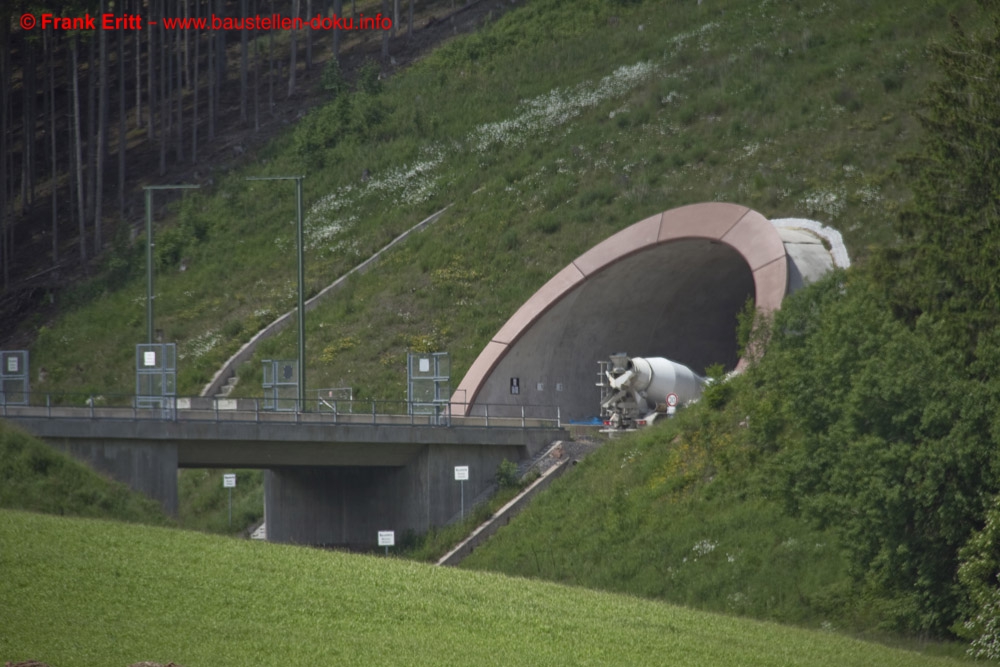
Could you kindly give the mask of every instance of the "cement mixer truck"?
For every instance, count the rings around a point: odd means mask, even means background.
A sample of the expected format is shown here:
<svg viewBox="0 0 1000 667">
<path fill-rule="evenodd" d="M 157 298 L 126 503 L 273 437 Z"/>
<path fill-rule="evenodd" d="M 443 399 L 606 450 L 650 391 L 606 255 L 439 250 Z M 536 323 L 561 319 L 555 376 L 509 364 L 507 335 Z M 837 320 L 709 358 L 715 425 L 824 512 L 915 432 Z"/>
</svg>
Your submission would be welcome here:
<svg viewBox="0 0 1000 667">
<path fill-rule="evenodd" d="M 598 385 L 601 389 L 601 419 L 610 431 L 631 430 L 652 424 L 657 418 L 674 413 L 675 408 L 698 399 L 707 380 L 683 365 L 664 358 L 629 357 L 623 353 L 610 355 L 610 361 L 600 361 L 601 370 Z"/>
</svg>

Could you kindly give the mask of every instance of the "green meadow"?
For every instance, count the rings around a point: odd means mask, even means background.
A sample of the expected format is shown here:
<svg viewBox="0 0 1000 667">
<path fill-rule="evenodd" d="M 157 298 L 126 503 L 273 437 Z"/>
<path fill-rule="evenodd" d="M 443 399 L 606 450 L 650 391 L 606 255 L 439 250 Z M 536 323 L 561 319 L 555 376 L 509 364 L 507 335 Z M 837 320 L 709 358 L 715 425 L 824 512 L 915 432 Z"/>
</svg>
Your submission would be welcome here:
<svg viewBox="0 0 1000 667">
<path fill-rule="evenodd" d="M 841 665 L 927 666 L 959 663 L 825 633 L 694 611 L 648 600 L 496 575 L 443 568 L 395 559 L 251 542 L 175 530 L 88 519 L 70 519 L 6 510 L 0 512 L 0 610 L 0 660 L 41 660 L 56 667 L 79 665 L 125 665 L 147 660 L 186 666 L 360 664 L 439 665 L 717 665 L 778 666 Z"/>
</svg>

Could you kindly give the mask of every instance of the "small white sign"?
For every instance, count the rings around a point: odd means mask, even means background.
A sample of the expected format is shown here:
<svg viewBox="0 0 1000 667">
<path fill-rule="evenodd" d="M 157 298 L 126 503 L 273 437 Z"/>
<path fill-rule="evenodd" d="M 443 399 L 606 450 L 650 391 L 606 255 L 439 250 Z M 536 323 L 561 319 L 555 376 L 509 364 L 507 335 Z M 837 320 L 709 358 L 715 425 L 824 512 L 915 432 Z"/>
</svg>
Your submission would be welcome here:
<svg viewBox="0 0 1000 667">
<path fill-rule="evenodd" d="M 156 355 L 155 351 L 145 351 L 143 354 L 143 365 L 146 367 L 154 367 L 156 364 Z"/>
<path fill-rule="evenodd" d="M 456 466 L 454 470 L 455 481 L 465 481 L 469 479 L 469 466 Z"/>
<path fill-rule="evenodd" d="M 419 372 L 426 373 L 430 371 L 430 360 L 426 358 L 420 358 L 419 361 Z"/>
<path fill-rule="evenodd" d="M 378 531 L 378 546 L 384 547 L 394 546 L 394 531 Z"/>
<path fill-rule="evenodd" d="M 223 484 L 224 488 L 232 488 L 236 487 L 236 474 L 224 474 L 223 479 Z"/>
<path fill-rule="evenodd" d="M 673 407 L 677 406 L 678 402 L 678 396 L 674 393 L 668 393 L 666 397 L 666 402 L 669 407 Z"/>
<path fill-rule="evenodd" d="M 10 373 L 17 373 L 19 370 L 19 357 L 11 355 L 7 359 L 7 371 Z"/>
</svg>

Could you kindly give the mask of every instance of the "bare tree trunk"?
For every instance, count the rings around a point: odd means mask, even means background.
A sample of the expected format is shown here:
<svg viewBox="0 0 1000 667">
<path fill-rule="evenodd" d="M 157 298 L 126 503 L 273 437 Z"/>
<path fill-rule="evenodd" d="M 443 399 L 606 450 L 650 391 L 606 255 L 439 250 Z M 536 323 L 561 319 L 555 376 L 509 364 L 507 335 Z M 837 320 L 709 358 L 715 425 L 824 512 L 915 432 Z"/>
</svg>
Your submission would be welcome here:
<svg viewBox="0 0 1000 667">
<path fill-rule="evenodd" d="M 218 115 L 222 100 L 222 90 L 228 74 L 227 68 L 226 37 L 226 30 L 218 30 L 216 37 L 216 65 L 217 69 L 216 84 L 216 103 L 215 114 Z M 225 0 L 217 0 L 216 5 L 216 15 L 221 18 L 225 15 L 225 11 L 226 5 Z"/>
<path fill-rule="evenodd" d="M 312 54 L 313 32 L 311 24 L 305 28 L 306 40 L 305 71 L 310 71 L 312 64 Z M 309 20 L 312 16 L 312 0 L 306 0 L 306 11 L 305 20 Z"/>
<path fill-rule="evenodd" d="M 49 121 L 51 173 L 51 198 L 52 220 L 51 234 L 52 240 L 52 260 L 54 266 L 59 262 L 58 220 L 58 161 L 56 125 L 55 84 L 55 63 L 54 52 L 56 33 L 47 31 L 44 34 L 48 80 L 48 111 Z"/>
<path fill-rule="evenodd" d="M 248 47 L 249 31 L 245 29 L 241 31 L 241 53 L 240 76 L 240 119 L 242 123 L 246 123 L 248 119 L 247 99 L 248 91 Z M 241 18 L 246 19 L 247 15 L 247 0 L 240 0 L 240 10 Z"/>
<path fill-rule="evenodd" d="M 389 47 L 390 31 L 383 31 L 382 38 L 382 44 L 381 55 L 383 64 L 388 64 L 390 55 L 389 52 Z M 389 16 L 389 0 L 382 0 L 381 7 L 383 16 Z"/>
<path fill-rule="evenodd" d="M 142 128 L 142 86 L 141 65 L 142 61 L 141 54 L 141 34 L 144 32 L 152 32 L 148 30 L 141 31 L 137 30 L 132 32 L 134 36 L 135 50 L 135 105 L 136 109 L 135 118 L 135 128 Z M 136 0 L 137 6 L 140 0 Z"/>
<path fill-rule="evenodd" d="M 410 42 L 412 38 L 413 34 L 414 26 L 414 8 L 415 0 L 408 0 L 408 24 L 407 41 Z"/>
<path fill-rule="evenodd" d="M 176 80 L 177 97 L 176 110 L 176 123 L 175 162 L 183 162 L 184 156 L 183 113 L 184 95 L 185 91 L 184 82 L 185 77 L 184 64 L 185 59 L 184 48 L 185 39 L 182 37 L 189 31 L 176 31 L 176 55 L 175 66 L 177 71 Z M 188 3 L 185 2 L 185 14 Z"/>
<path fill-rule="evenodd" d="M 0 50 L 0 262 L 3 268 L 3 289 L 7 289 L 9 285 L 9 261 L 10 253 L 7 243 L 8 214 L 7 199 L 7 191 L 9 174 L 7 165 L 8 147 L 8 132 L 10 125 L 8 110 L 10 95 L 10 73 L 11 61 L 9 50 L 5 48 Z M 0 43 L 9 44 L 9 21 L 0 21 Z"/>
<path fill-rule="evenodd" d="M 200 49 L 201 37 L 200 33 L 196 33 L 194 39 L 194 55 L 193 84 L 194 88 L 193 95 L 192 120 L 192 126 L 191 163 L 197 163 L 198 155 L 198 121 L 199 101 L 200 79 Z M 195 18 L 200 17 L 201 0 L 195 0 Z"/>
<path fill-rule="evenodd" d="M 215 136 L 215 98 L 216 90 L 215 83 L 217 76 L 217 68 L 215 62 L 215 40 L 210 32 L 208 39 L 207 59 L 208 79 L 207 83 L 208 87 L 208 102 L 207 106 L 208 126 L 208 142 L 214 141 Z M 211 0 L 208 0 L 208 4 L 206 16 L 211 15 Z"/>
<path fill-rule="evenodd" d="M 33 95 L 26 94 L 29 90 L 33 92 L 36 90 L 33 79 L 34 69 L 34 50 L 32 41 L 26 41 L 22 74 L 23 79 L 22 110 L 22 138 L 20 192 L 21 213 L 22 217 L 30 208 L 30 194 L 31 166 L 35 133 L 35 118 L 32 108 Z"/>
<path fill-rule="evenodd" d="M 158 44 L 159 67 L 160 71 L 159 80 L 160 84 L 159 97 L 159 104 L 160 108 L 159 115 L 160 128 L 159 137 L 159 173 L 162 177 L 166 172 L 166 151 L 169 134 L 169 102 L 167 86 L 169 80 L 167 51 L 169 42 L 161 24 Z"/>
<path fill-rule="evenodd" d="M 125 73 L 125 30 L 119 30 L 117 47 L 118 55 L 118 78 L 119 116 L 118 139 L 118 217 L 121 222 L 125 216 L 125 181 L 127 132 L 126 123 L 126 96 Z M 122 10 L 123 15 L 128 11 L 124 4 Z"/>
<path fill-rule="evenodd" d="M 255 132 L 259 132 L 260 128 L 259 99 L 259 43 L 260 37 L 259 30 L 255 29 L 254 36 L 254 122 Z M 256 16 L 258 7 L 257 0 L 254 0 L 253 9 L 254 16 Z"/>
<path fill-rule="evenodd" d="M 341 29 L 338 28 L 333 30 L 333 57 L 339 61 L 342 36 Z M 333 10 L 334 16 L 340 19 L 343 8 L 343 0 L 334 0 Z"/>
<path fill-rule="evenodd" d="M 154 62 L 156 51 L 156 37 L 158 30 L 154 27 L 150 27 L 142 31 L 148 33 L 146 61 L 147 67 L 147 140 L 151 142 L 156 138 L 155 116 L 156 98 L 156 87 Z M 152 17 L 161 20 L 156 11 L 157 4 L 154 0 L 150 0 L 149 6 Z"/>
<path fill-rule="evenodd" d="M 297 31 L 292 28 L 290 38 L 290 66 L 288 80 L 288 86 L 287 97 L 291 98 L 295 89 L 297 51 Z M 293 0 L 292 11 L 292 20 L 300 15 L 300 0 Z"/>
<path fill-rule="evenodd" d="M 85 262 L 87 258 L 86 245 L 85 212 L 82 167 L 82 141 L 80 131 L 79 68 L 78 64 L 79 36 L 75 34 L 72 39 L 71 53 L 72 62 L 73 114 L 74 141 L 76 181 L 76 189 L 78 204 L 78 213 L 80 258 L 81 262 Z"/>
<path fill-rule="evenodd" d="M 91 34 L 89 39 L 88 52 L 87 91 L 87 124 L 86 137 L 87 145 L 86 168 L 86 187 L 85 196 L 86 216 L 87 220 L 93 220 L 96 180 L 95 176 L 96 152 L 97 145 L 95 140 L 96 130 L 96 105 L 97 79 L 95 75 L 97 50 L 97 42 L 95 35 Z"/>
<path fill-rule="evenodd" d="M 103 191 L 105 144 L 107 140 L 108 73 L 107 66 L 107 30 L 99 30 L 99 55 L 100 65 L 99 69 L 98 124 L 95 167 L 94 236 L 95 256 L 101 253 L 103 245 Z M 101 0 L 99 7 L 100 14 L 104 15 L 105 3 Z"/>
<path fill-rule="evenodd" d="M 270 30 L 268 40 L 268 59 L 269 63 L 268 78 L 268 91 L 269 95 L 268 102 L 268 109 L 273 118 L 275 108 L 274 99 L 274 30 Z M 274 14 L 273 0 L 269 0 L 269 6 L 270 14 Z"/>
</svg>

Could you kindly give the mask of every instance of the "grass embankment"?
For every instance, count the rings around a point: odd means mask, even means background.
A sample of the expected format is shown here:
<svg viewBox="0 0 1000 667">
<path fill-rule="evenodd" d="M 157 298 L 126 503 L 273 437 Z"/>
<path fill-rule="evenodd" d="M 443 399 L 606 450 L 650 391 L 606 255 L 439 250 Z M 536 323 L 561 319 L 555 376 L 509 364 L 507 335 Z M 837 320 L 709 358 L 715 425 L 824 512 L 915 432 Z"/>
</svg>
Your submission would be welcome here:
<svg viewBox="0 0 1000 667">
<path fill-rule="evenodd" d="M 477 35 L 455 41 L 389 81 L 370 80 L 313 113 L 257 157 L 256 165 L 221 176 L 210 190 L 190 194 L 157 232 L 157 328 L 179 345 L 179 393 L 196 393 L 226 358 L 263 325 L 294 306 L 294 189 L 291 184 L 245 181 L 250 176 L 305 173 L 307 290 L 310 295 L 433 210 L 456 203 L 442 220 L 388 257 L 377 271 L 354 281 L 341 296 L 309 315 L 307 324 L 308 394 L 321 387 L 351 386 L 360 397 L 404 399 L 406 350 L 449 350 L 456 379 L 523 300 L 574 257 L 610 234 L 655 212 L 698 201 L 727 200 L 751 206 L 771 217 L 810 216 L 841 228 L 855 254 L 888 235 L 887 219 L 907 195 L 893 160 L 916 136 L 909 111 L 929 78 L 925 42 L 947 30 L 946 12 L 970 3 L 801 2 L 795 7 L 745 0 L 664 7 L 661 2 L 630 3 L 538 1 L 513 10 Z M 71 312 L 40 331 L 31 349 L 33 367 L 48 370 L 33 390 L 129 394 L 133 388 L 133 345 L 145 338 L 143 240 L 121 244 L 103 279 L 68 292 L 62 301 Z M 295 358 L 296 336 L 291 331 L 262 345 L 257 356 L 240 370 L 239 395 L 260 395 L 261 358 Z"/>
<path fill-rule="evenodd" d="M 55 450 L 41 441 L 0 419 L 0 508 L 4 508 L 71 516 L 104 518 L 158 525 L 171 523 L 159 504 L 119 483 L 104 477 L 71 457 Z M 5 543 L 3 549 L 11 546 Z"/>
<path fill-rule="evenodd" d="M 183 665 L 314 664 L 475 664 L 782 665 L 943 665 L 960 663 L 856 641 L 840 636 L 703 613 L 617 595 L 381 558 L 240 541 L 172 530 L 0 511 L 0 608 L 5 610 L 0 628 L 0 660 L 40 659 L 56 667 L 87 664 L 124 665 L 143 660 L 172 661 Z"/>
<path fill-rule="evenodd" d="M 307 316 L 307 396 L 322 387 L 352 387 L 356 397 L 404 400 L 406 351 L 450 351 L 456 382 L 499 327 L 531 293 L 577 255 L 617 230 L 659 211 L 699 201 L 724 200 L 749 205 L 770 217 L 809 216 L 841 229 L 856 257 L 889 235 L 887 222 L 908 194 L 894 159 L 916 144 L 912 111 L 931 74 L 925 43 L 947 31 L 947 12 L 968 8 L 969 2 L 832 3 L 808 0 L 793 8 L 748 0 L 671 6 L 666 12 L 661 2 L 537 1 L 511 11 L 475 36 L 460 39 L 386 82 L 363 79 L 355 92 L 337 98 L 255 156 L 258 164 L 217 177 L 215 187 L 185 196 L 184 203 L 157 227 L 156 327 L 179 346 L 178 392 L 195 394 L 233 352 L 268 322 L 295 305 L 293 185 L 245 181 L 247 176 L 305 173 L 307 292 L 313 294 L 427 214 L 454 203 L 443 219 L 390 254 L 372 274 L 352 280 L 345 291 Z M 47 378 L 33 383 L 35 392 L 83 392 L 60 400 L 82 402 L 87 394 L 131 394 L 134 386 L 134 344 L 145 339 L 144 245 L 120 243 L 102 278 L 60 296 L 67 313 L 50 327 L 41 327 L 31 350 L 33 368 L 46 368 Z M 240 369 L 236 396 L 261 395 L 261 360 L 296 358 L 297 335 L 291 329 L 261 345 L 256 356 Z"/>
</svg>

